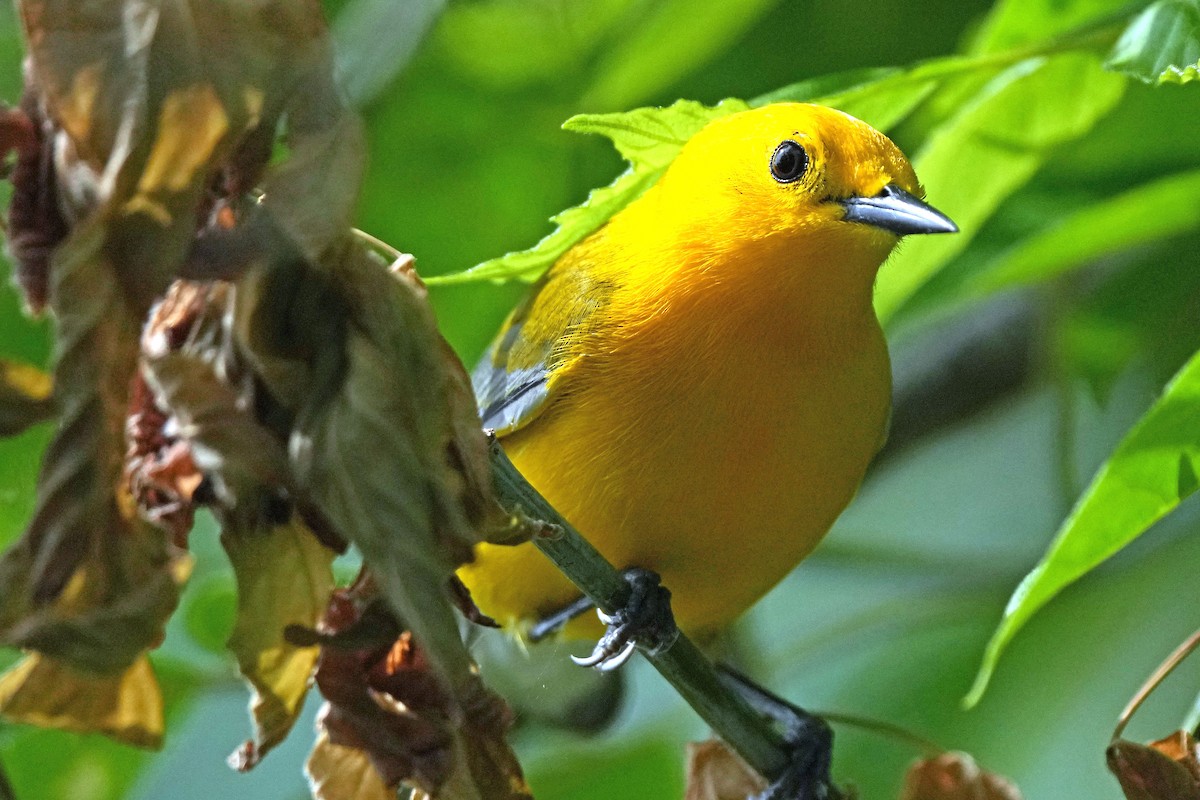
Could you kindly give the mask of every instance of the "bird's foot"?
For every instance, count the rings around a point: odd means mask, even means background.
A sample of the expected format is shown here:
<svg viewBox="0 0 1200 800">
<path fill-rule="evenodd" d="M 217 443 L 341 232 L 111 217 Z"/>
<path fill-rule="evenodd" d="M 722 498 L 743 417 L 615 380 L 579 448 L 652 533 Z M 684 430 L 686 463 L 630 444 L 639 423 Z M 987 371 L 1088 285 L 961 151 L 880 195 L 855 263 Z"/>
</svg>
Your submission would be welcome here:
<svg viewBox="0 0 1200 800">
<path fill-rule="evenodd" d="M 572 660 L 581 666 L 592 667 L 605 672 L 614 670 L 625 664 L 639 645 L 651 655 L 664 651 L 674 643 L 679 634 L 670 606 L 670 591 L 662 585 L 660 577 L 650 570 L 635 568 L 624 571 L 622 575 L 629 586 L 629 593 L 624 603 L 610 615 L 597 608 L 597 614 L 607 628 L 590 655 L 583 658 L 572 656 Z"/>
<path fill-rule="evenodd" d="M 535 643 L 562 630 L 570 621 L 595 608 L 595 605 L 588 597 L 584 596 L 558 611 L 537 620 L 530 628 L 527 634 L 528 640 Z"/>
<path fill-rule="evenodd" d="M 780 723 L 783 727 L 785 743 L 788 749 L 789 760 L 783 770 L 766 789 L 747 800 L 845 800 L 845 796 L 832 782 L 830 775 L 833 735 L 829 725 L 820 717 L 805 711 L 724 665 L 719 665 L 721 679 L 742 697 L 758 712 Z"/>
</svg>

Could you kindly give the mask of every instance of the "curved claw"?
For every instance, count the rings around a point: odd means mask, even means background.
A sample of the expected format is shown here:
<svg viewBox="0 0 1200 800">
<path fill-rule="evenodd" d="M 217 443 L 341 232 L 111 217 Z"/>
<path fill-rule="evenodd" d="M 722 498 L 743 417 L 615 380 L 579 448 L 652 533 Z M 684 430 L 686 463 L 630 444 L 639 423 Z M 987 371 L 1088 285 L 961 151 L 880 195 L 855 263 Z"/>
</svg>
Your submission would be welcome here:
<svg viewBox="0 0 1200 800">
<path fill-rule="evenodd" d="M 620 652 L 605 659 L 596 665 L 596 669 L 601 672 L 609 672 L 618 669 L 628 661 L 636 650 L 637 642 L 631 639 Z"/>
<path fill-rule="evenodd" d="M 607 654 L 598 646 L 589 656 L 582 657 L 570 655 L 571 660 L 577 665 L 583 667 L 593 667 L 603 661 Z"/>
<path fill-rule="evenodd" d="M 584 657 L 570 656 L 575 664 L 585 667 L 595 667 L 597 670 L 607 672 L 618 668 L 629 660 L 636 648 L 636 641 L 630 640 L 618 651 L 613 651 L 607 648 L 604 642 L 598 643 L 592 653 Z"/>
<path fill-rule="evenodd" d="M 624 571 L 623 578 L 629 585 L 629 595 L 624 605 L 610 614 L 597 608 L 597 615 L 607 630 L 590 655 L 583 657 L 571 657 L 576 664 L 606 672 L 618 669 L 628 661 L 640 644 L 648 653 L 657 653 L 671 646 L 679 635 L 670 611 L 670 592 L 662 586 L 658 575 L 647 570 L 635 568 Z"/>
</svg>

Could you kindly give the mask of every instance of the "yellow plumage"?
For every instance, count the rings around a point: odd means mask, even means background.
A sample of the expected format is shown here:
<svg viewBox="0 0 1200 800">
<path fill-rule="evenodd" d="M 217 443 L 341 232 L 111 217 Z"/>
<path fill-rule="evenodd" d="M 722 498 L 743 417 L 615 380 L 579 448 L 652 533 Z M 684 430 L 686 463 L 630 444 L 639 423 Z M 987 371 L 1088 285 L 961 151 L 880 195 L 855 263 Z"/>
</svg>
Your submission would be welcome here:
<svg viewBox="0 0 1200 800">
<path fill-rule="evenodd" d="M 871 305 L 875 273 L 903 232 L 934 232 L 930 216 L 921 227 L 851 221 L 853 203 L 899 190 L 911 207 L 949 221 L 915 199 L 922 193 L 907 159 L 885 136 L 844 113 L 812 105 L 780 104 L 723 118 L 707 126 L 687 144 L 660 182 L 561 258 L 507 324 L 474 376 L 486 424 L 497 427 L 507 454 L 530 482 L 616 566 L 652 568 L 671 591 L 676 620 L 684 631 L 703 635 L 728 623 L 764 594 L 815 547 L 854 494 L 884 437 L 890 404 L 890 372 L 885 342 Z M 483 545 L 459 574 L 482 610 L 513 627 L 558 610 L 580 594 L 531 544 L 513 547 Z M 567 635 L 593 634 L 600 629 L 590 615 L 571 624 Z"/>
</svg>

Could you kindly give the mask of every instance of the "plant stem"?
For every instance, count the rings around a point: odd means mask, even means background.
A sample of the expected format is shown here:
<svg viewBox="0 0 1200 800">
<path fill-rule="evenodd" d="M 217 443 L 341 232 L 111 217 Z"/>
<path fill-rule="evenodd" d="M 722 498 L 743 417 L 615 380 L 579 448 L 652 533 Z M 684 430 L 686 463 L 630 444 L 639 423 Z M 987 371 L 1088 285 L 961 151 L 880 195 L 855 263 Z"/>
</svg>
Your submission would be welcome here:
<svg viewBox="0 0 1200 800">
<path fill-rule="evenodd" d="M 776 778 L 789 761 L 782 735 L 742 699 L 722 684 L 711 662 L 682 632 L 673 645 L 658 654 L 642 653 L 645 657 L 704 721 L 751 766 L 769 780 Z M 497 441 L 493 440 L 490 451 L 492 470 L 501 504 L 509 511 L 546 523 L 546 528 L 533 536 L 533 543 L 599 608 L 608 613 L 614 612 L 628 592 L 628 585 L 617 570 L 560 515 L 525 479 L 510 461 Z"/>
<path fill-rule="evenodd" d="M 1128 703 L 1119 716 L 1117 723 L 1112 735 L 1114 741 L 1120 738 L 1125 728 L 1132 716 L 1147 698 L 1185 658 L 1200 646 L 1200 631 L 1197 631 L 1177 647 L 1155 670 L 1145 681 Z"/>
</svg>

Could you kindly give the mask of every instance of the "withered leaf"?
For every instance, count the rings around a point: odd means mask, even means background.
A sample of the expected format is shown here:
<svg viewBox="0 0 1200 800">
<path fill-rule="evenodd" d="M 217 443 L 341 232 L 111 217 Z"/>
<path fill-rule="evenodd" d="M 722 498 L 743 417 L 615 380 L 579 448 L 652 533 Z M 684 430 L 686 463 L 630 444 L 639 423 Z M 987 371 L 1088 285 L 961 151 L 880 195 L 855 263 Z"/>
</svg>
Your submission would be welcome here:
<svg viewBox="0 0 1200 800">
<path fill-rule="evenodd" d="M 334 744 L 318 722 L 318 736 L 305 766 L 305 771 L 314 800 L 394 800 L 396 791 L 388 789 L 364 752 L 358 749 Z"/>
<path fill-rule="evenodd" d="M 108 676 L 99 676 L 79 671 L 64 663 L 32 653 L 0 677 L 0 714 L 13 721 L 81 733 L 99 732 L 130 745 L 156 749 L 161 746 L 163 731 L 163 702 L 158 683 L 148 659 L 141 657 L 122 673 Z"/>
<path fill-rule="evenodd" d="M 1200 763 L 1196 740 L 1187 731 L 1178 731 L 1147 746 L 1125 740 L 1115 740 L 1109 746 L 1106 753 L 1108 767 L 1117 778 L 1128 800 L 1200 800 Z"/>
<path fill-rule="evenodd" d="M 1021 800 L 1021 793 L 1012 783 L 1001 777 L 981 769 L 969 754 L 961 752 L 947 752 L 935 757 L 918 761 L 910 767 L 899 800 Z"/>
<path fill-rule="evenodd" d="M 522 800 L 530 796 L 519 765 L 504 739 L 512 721 L 509 710 L 475 676 L 452 697 L 411 633 L 405 632 L 396 637 L 395 621 L 384 619 L 378 591 L 369 573 L 365 572 L 351 588 L 335 592 L 318 633 L 322 646 L 315 682 L 328 701 L 319 722 L 331 742 L 363 752 L 384 785 L 395 788 L 401 781 L 442 800 Z"/>
<path fill-rule="evenodd" d="M 314 678 L 328 705 L 321 717 L 321 725 L 334 743 L 363 750 L 386 785 L 393 788 L 405 780 L 424 787 L 440 788 L 450 774 L 452 741 L 447 709 L 451 702 L 440 681 L 414 643 L 411 634 L 403 634 L 399 639 L 373 640 L 365 626 L 381 627 L 394 637 L 395 625 L 380 620 L 376 586 L 365 571 L 351 588 L 334 592 L 319 628 L 325 637 Z"/>
<path fill-rule="evenodd" d="M 137 522 L 128 533 L 129 552 L 116 555 L 127 559 L 113 568 L 115 575 L 139 575 L 141 580 L 123 586 L 119 592 L 108 593 L 109 575 L 103 562 L 89 561 L 79 568 L 65 590 L 53 604 L 35 609 L 14 622 L 3 632 L 6 644 L 33 650 L 63 660 L 83 670 L 109 675 L 121 672 L 142 652 L 158 645 L 162 639 L 165 622 L 174 609 L 180 589 L 190 573 L 192 560 L 186 553 L 177 550 L 161 565 L 145 560 L 139 546 L 158 551 L 162 536 L 145 523 Z M 9 556 L 21 554 L 19 550 L 6 555 L 3 566 L 8 569 L 19 564 Z"/>
<path fill-rule="evenodd" d="M 186 443 L 194 464 L 212 483 L 217 500 L 226 513 L 241 513 L 255 518 L 262 495 L 290 489 L 292 481 L 287 455 L 275 434 L 256 418 L 251 383 L 223 329 L 232 287 L 223 283 L 208 284 L 176 281 L 155 309 L 142 341 L 142 374 L 161 408 L 169 410 L 178 440 Z"/>
<path fill-rule="evenodd" d="M 477 676 L 473 676 L 470 684 L 461 694 L 465 696 L 463 721 L 455 729 L 454 770 L 436 797 L 448 800 L 484 800 L 504 798 L 514 800 L 532 800 L 532 793 L 524 778 L 521 767 L 506 740 L 507 733 L 512 724 L 512 714 L 502 700 L 488 689 Z"/>
<path fill-rule="evenodd" d="M 724 743 L 716 738 L 698 743 L 688 743 L 687 756 L 685 800 L 744 800 L 767 789 L 767 782 Z"/>
<path fill-rule="evenodd" d="M 297 517 L 269 531 L 245 531 L 226 528 L 221 539 L 234 569 L 238 586 L 238 613 L 229 647 L 237 657 L 240 670 L 253 689 L 251 712 L 254 723 L 254 737 L 231 756 L 231 764 L 238 770 L 250 769 L 288 734 L 303 706 L 319 651 L 317 647 L 298 647 L 284 640 L 284 628 L 291 623 L 314 627 L 328 604 L 334 584 L 331 566 L 334 553 L 322 545 Z"/>
<path fill-rule="evenodd" d="M 0 569 L 0 630 L 9 630 L 25 613 L 55 600 L 82 561 L 91 556 L 98 568 L 92 571 L 97 603 L 110 602 L 135 583 L 133 574 L 121 574 L 121 568 L 140 570 L 133 557 L 137 549 L 127 541 L 131 520 L 117 502 L 123 452 L 126 390 L 135 363 L 137 319 L 133 318 L 119 296 L 103 252 L 104 230 L 100 224 L 78 228 L 56 255 L 55 296 L 68 307 L 59 320 L 59 339 L 55 381 L 60 408 L 60 429 L 44 456 L 34 517 L 23 539 L 6 554 Z M 139 583 L 170 560 L 164 542 L 156 549 L 147 541 L 145 573 L 135 576 Z M 128 664 L 151 643 L 148 639 L 126 653 Z"/>
<path fill-rule="evenodd" d="M 62 0 L 32 0 L 19 5 L 29 47 L 29 84 L 47 124 L 66 135 L 54 136 L 57 197 L 71 231 L 49 258 L 49 299 L 59 325 L 54 382 L 61 426 L 44 457 L 34 516 L 26 534 L 0 563 L 0 630 L 8 643 L 55 648 L 42 651 L 89 669 L 120 670 L 156 642 L 177 594 L 177 557 L 163 537 L 134 523 L 131 500 L 122 493 L 124 423 L 137 356 L 138 333 L 151 301 L 165 289 L 194 235 L 198 206 L 212 167 L 261 109 L 262 91 L 248 93 L 242 80 L 232 80 L 236 59 L 212 57 L 203 41 L 220 42 L 223 28 L 242 3 L 206 4 L 207 13 L 193 15 L 188 4 L 73 3 Z M 46 636 L 67 629 L 32 626 L 24 617 L 36 611 L 43 615 L 69 584 L 76 584 L 69 610 L 78 620 L 86 609 L 122 623 L 125 635 L 114 640 L 101 665 L 94 646 Z M 257 53 L 261 41 L 244 39 L 245 54 Z"/>
<path fill-rule="evenodd" d="M 474 471 L 463 468 L 465 463 L 486 465 L 486 443 L 480 430 L 461 366 L 449 357 L 421 289 L 403 276 L 390 275 L 383 261 L 348 237 L 328 253 L 321 267 L 351 317 L 340 343 L 345 365 L 323 378 L 332 385 L 311 390 L 309 407 L 300 411 L 301 426 L 293 438 L 291 450 L 301 484 L 306 493 L 361 550 L 385 596 L 453 690 L 469 681 L 471 665 L 461 642 L 447 587 L 452 571 L 469 556 L 490 499 L 487 486 L 472 485 Z M 287 330 L 311 328 L 305 320 L 294 320 Z M 337 347 L 338 341 L 325 341 L 324 348 Z"/>
<path fill-rule="evenodd" d="M 67 225 L 58 202 L 58 192 L 54 163 L 54 126 L 44 115 L 37 87 L 26 86 L 19 109 L 6 111 L 0 119 L 0 152 L 17 151 L 11 175 L 12 193 L 9 205 L 6 234 L 9 253 L 13 259 L 16 282 L 24 292 L 27 308 L 34 313 L 40 313 L 48 300 L 49 280 L 49 260 L 54 249 L 67 235 Z"/>
<path fill-rule="evenodd" d="M 47 373 L 31 365 L 0 358 L 0 436 L 14 435 L 33 425 L 51 418 L 55 410 L 52 394 L 53 388 L 52 380 Z"/>
</svg>

